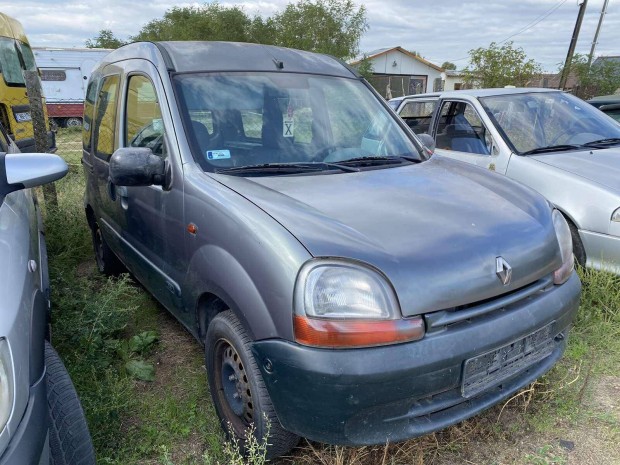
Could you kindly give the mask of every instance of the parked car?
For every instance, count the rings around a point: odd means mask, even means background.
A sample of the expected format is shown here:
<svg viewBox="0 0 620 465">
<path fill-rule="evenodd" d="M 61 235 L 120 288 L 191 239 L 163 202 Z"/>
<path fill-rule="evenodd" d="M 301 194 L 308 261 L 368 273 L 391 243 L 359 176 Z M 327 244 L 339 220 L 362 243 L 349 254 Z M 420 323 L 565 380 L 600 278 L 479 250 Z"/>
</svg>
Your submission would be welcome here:
<svg viewBox="0 0 620 465">
<path fill-rule="evenodd" d="M 113 274 L 125 267 L 204 345 L 208 382 L 218 416 L 227 432 L 245 441 L 251 424 L 260 440 L 269 432 L 268 457 L 284 454 L 296 444 L 299 436 L 334 444 L 383 444 L 433 432 L 469 417 L 505 399 L 550 369 L 563 353 L 569 326 L 578 307 L 581 283 L 574 272 L 570 231 L 562 215 L 537 193 L 503 177 L 443 158 L 430 158 L 416 137 L 355 71 L 330 56 L 270 46 L 220 42 L 163 42 L 130 44 L 111 52 L 90 79 L 86 102 L 83 161 L 86 177 L 85 210 L 100 271 Z"/>
<path fill-rule="evenodd" d="M 35 151 L 35 140 L 29 99 L 24 78 L 24 71 L 37 71 L 37 66 L 27 38 L 20 22 L 13 18 L 0 12 L 0 122 L 22 151 Z M 55 134 L 49 128 L 44 97 L 43 100 L 43 109 L 45 116 L 49 151 L 52 152 L 56 150 Z"/>
<path fill-rule="evenodd" d="M 435 94 L 422 94 L 408 97 L 402 101 L 397 111 L 414 131 L 419 128 L 435 138 L 437 154 L 496 171 L 535 189 L 546 197 L 565 216 L 571 229 L 575 257 L 580 264 L 620 273 L 620 147 L 620 127 L 607 117 L 580 99 L 557 90 L 517 88 L 457 91 Z M 406 114 L 411 105 L 433 107 L 432 118 Z"/>
<path fill-rule="evenodd" d="M 589 103 L 605 113 L 620 123 L 620 94 L 616 94 L 614 95 L 599 96 L 588 100 L 588 104 Z"/>
<path fill-rule="evenodd" d="M 92 444 L 80 402 L 65 367 L 50 343 L 48 327 L 50 312 L 47 254 L 39 209 L 36 197 L 30 188 L 54 181 L 64 176 L 68 166 L 59 156 L 48 154 L 21 154 L 0 125 L 0 264 L 0 403 L 0 465 L 36 464 L 69 465 L 89 465 L 95 463 Z"/>
</svg>

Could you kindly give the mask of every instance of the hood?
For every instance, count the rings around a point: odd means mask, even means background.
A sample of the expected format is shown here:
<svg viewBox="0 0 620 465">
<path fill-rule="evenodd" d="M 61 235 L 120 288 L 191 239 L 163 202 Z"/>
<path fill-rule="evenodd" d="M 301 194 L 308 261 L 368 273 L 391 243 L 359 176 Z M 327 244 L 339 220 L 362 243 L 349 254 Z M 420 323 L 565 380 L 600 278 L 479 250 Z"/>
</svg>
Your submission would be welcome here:
<svg viewBox="0 0 620 465">
<path fill-rule="evenodd" d="M 479 301 L 522 287 L 557 269 L 561 264 L 559 249 L 552 224 L 549 204 L 539 194 L 504 177 L 463 163 L 435 156 L 427 162 L 394 168 L 358 172 L 307 176 L 262 177 L 246 178 L 222 175 L 213 175 L 220 181 L 258 206 L 291 232 L 314 257 L 342 257 L 367 263 L 382 271 L 394 286 L 404 315 L 409 316 Z M 512 283 L 505 287 L 496 275 L 496 259 L 500 255 L 513 267 Z"/>
<path fill-rule="evenodd" d="M 620 191 L 620 147 L 604 149 L 597 149 L 582 151 L 552 153 L 541 155 L 527 156 L 538 161 L 558 168 L 589 180 L 616 191 Z"/>
</svg>

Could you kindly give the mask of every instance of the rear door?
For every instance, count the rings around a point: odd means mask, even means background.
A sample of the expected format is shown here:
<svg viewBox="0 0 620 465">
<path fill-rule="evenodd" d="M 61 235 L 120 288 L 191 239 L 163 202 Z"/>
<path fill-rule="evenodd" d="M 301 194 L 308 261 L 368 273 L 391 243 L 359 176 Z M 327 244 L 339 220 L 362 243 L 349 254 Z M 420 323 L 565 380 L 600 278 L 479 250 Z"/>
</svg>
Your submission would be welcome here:
<svg viewBox="0 0 620 465">
<path fill-rule="evenodd" d="M 109 161 L 114 151 L 118 146 L 117 138 L 118 134 L 117 119 L 119 108 L 119 99 L 121 83 L 121 70 L 113 65 L 107 67 L 95 87 L 90 89 L 97 94 L 91 123 L 85 122 L 84 141 L 84 150 L 85 168 L 90 161 L 89 192 L 92 198 L 96 219 L 106 241 L 115 252 L 124 261 L 124 252 L 120 245 L 120 232 L 124 226 L 123 221 L 116 198 L 116 192 L 113 185 L 109 181 Z"/>
</svg>

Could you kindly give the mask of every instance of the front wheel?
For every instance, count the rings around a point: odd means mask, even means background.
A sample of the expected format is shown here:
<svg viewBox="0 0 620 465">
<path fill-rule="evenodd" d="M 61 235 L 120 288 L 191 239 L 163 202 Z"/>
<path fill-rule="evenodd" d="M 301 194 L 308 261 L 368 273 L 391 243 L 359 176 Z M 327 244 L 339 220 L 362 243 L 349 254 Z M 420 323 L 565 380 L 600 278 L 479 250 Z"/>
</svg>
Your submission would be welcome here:
<svg viewBox="0 0 620 465">
<path fill-rule="evenodd" d="M 100 228 L 96 221 L 93 221 L 91 227 L 91 233 L 96 262 L 99 272 L 100 272 L 108 276 L 114 276 L 119 274 L 125 270 L 123 265 L 108 245 L 103 236 Z"/>
<path fill-rule="evenodd" d="M 260 371 L 250 349 L 251 342 L 241 323 L 230 309 L 217 315 L 209 326 L 206 337 L 205 352 L 209 386 L 216 410 L 222 426 L 228 436 L 234 435 L 239 441 L 244 451 L 250 429 L 253 425 L 255 438 L 260 442 L 266 442 L 266 458 L 271 459 L 287 453 L 298 443 L 300 437 L 285 430 L 280 424 L 263 381 Z"/>
<path fill-rule="evenodd" d="M 581 267 L 585 267 L 587 259 L 586 252 L 582 242 L 577 228 L 571 221 L 567 221 L 568 223 L 571 234 L 573 245 L 573 253 L 576 261 Z"/>
<path fill-rule="evenodd" d="M 49 342 L 45 343 L 45 351 L 46 377 L 49 420 L 50 465 L 95 465 L 95 453 L 85 417 L 77 393 L 62 361 Z"/>
</svg>

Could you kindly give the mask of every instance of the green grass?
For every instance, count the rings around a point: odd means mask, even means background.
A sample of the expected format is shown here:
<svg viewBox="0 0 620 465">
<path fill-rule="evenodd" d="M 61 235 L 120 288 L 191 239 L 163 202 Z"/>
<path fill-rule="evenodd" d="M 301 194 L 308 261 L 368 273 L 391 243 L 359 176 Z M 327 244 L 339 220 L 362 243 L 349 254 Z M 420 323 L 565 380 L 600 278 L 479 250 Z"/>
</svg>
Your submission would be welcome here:
<svg viewBox="0 0 620 465">
<path fill-rule="evenodd" d="M 80 163 L 81 151 L 80 131 L 62 129 L 58 135 L 58 152 L 70 164 L 70 172 L 57 185 L 59 208 L 46 214 L 53 306 L 53 341 L 63 358 L 81 397 L 97 452 L 98 464 L 162 463 L 178 465 L 243 464 L 231 445 L 225 442 L 208 392 L 202 349 L 145 291 L 128 277 L 107 279 L 98 274 L 94 263 L 91 241 L 83 210 L 84 177 Z M 473 419 L 435 435 L 388 447 L 347 449 L 314 445 L 298 450 L 283 463 L 311 464 L 358 463 L 362 465 L 380 464 L 387 452 L 387 463 L 421 463 L 438 455 L 469 453 L 469 440 L 501 441 L 506 438 L 517 438 L 528 428 L 542 436 L 589 422 L 605 426 L 613 434 L 618 434 L 620 427 L 615 417 L 589 407 L 586 402 L 589 390 L 600 376 L 620 376 L 620 279 L 607 273 L 580 270 L 583 286 L 582 304 L 572 330 L 565 357 L 552 371 L 507 405 L 500 415 L 518 418 L 518 423 L 499 421 L 501 406 L 485 414 L 483 420 Z M 522 463 L 562 463 L 563 456 L 544 442 L 519 456 Z M 154 368 L 155 382 L 141 381 L 130 366 Z M 246 463 L 256 465 L 260 460 Z"/>
</svg>

